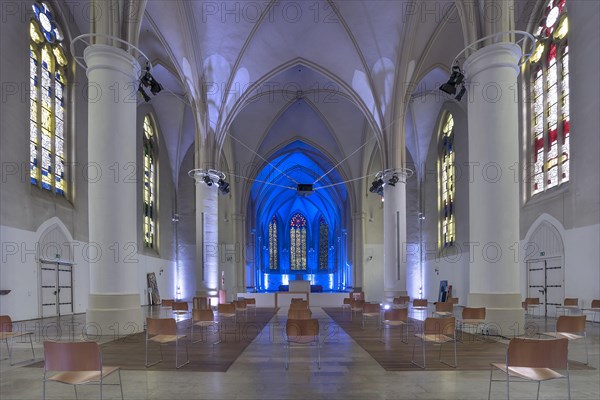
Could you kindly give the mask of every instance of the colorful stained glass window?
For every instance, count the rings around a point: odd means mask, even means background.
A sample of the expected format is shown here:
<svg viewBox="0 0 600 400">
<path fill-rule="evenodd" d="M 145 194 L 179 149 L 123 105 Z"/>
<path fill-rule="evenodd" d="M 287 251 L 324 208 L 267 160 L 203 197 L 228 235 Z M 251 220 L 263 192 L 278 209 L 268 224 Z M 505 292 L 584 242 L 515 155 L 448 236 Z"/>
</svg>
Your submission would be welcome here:
<svg viewBox="0 0 600 400">
<path fill-rule="evenodd" d="M 455 185 L 455 155 L 453 142 L 454 140 L 454 121 L 452 116 L 449 112 L 444 119 L 440 137 L 440 186 L 439 190 L 440 194 L 440 247 L 446 247 L 453 246 L 455 242 L 455 215 L 454 211 Z"/>
<path fill-rule="evenodd" d="M 146 115 L 144 118 L 143 131 L 144 129 L 143 147 L 144 167 L 143 204 L 143 212 L 144 244 L 146 247 L 155 248 L 156 244 L 156 151 L 156 132 L 150 116 Z"/>
<path fill-rule="evenodd" d="M 321 217 L 319 223 L 319 270 L 328 270 L 328 261 L 329 239 L 329 230 L 328 225 L 323 217 Z"/>
<path fill-rule="evenodd" d="M 305 217 L 298 213 L 290 219 L 290 266 L 291 270 L 307 270 L 307 250 L 306 246 L 307 240 L 307 230 Z"/>
<path fill-rule="evenodd" d="M 34 18 L 30 21 L 29 30 L 30 37 L 29 52 L 30 80 L 30 182 L 34 185 L 39 186 L 58 195 L 64 196 L 67 190 L 65 175 L 65 156 L 67 145 L 67 139 L 65 126 L 66 110 L 66 101 L 65 97 L 66 77 L 65 73 L 68 60 L 62 44 L 63 37 L 59 28 L 55 22 L 48 6 L 44 3 L 33 3 Z"/>
<path fill-rule="evenodd" d="M 278 264 L 278 238 L 277 223 L 277 219 L 274 215 L 269 225 L 269 270 L 277 270 L 279 265 Z"/>
<path fill-rule="evenodd" d="M 569 180 L 570 136 L 569 97 L 569 55 L 567 39 L 568 35 L 568 21 L 565 4 L 567 0 L 549 0 L 544 11 L 544 15 L 535 33 L 538 38 L 534 52 L 530 60 L 531 81 L 530 85 L 532 128 L 532 157 L 529 174 L 531 194 L 534 195 L 561 184 Z"/>
</svg>

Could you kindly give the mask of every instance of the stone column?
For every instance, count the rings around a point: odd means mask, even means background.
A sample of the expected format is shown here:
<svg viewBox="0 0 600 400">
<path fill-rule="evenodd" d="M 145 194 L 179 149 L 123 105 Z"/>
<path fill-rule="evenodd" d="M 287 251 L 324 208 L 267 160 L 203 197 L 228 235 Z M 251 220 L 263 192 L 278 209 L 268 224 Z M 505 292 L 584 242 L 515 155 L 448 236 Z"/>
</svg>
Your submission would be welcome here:
<svg viewBox="0 0 600 400">
<path fill-rule="evenodd" d="M 234 257 L 236 280 L 236 287 L 234 291 L 242 293 L 246 292 L 247 281 L 246 279 L 245 234 L 246 233 L 245 224 L 246 219 L 244 214 L 234 214 L 232 218 L 234 225 L 234 243 L 235 253 Z"/>
<path fill-rule="evenodd" d="M 364 265 L 365 261 L 364 256 L 364 231 L 365 227 L 364 224 L 365 212 L 356 212 L 353 217 L 352 237 L 353 257 L 353 275 L 351 279 L 354 287 L 363 287 L 363 283 Z M 340 268 L 345 269 L 345 265 L 340 265 Z"/>
<path fill-rule="evenodd" d="M 90 91 L 95 91 L 94 101 L 88 102 L 88 164 L 85 170 L 88 176 L 90 286 L 89 302 L 86 317 L 90 334 L 113 335 L 143 331 L 143 323 L 138 284 L 137 243 L 137 225 L 138 183 L 128 177 L 128 171 L 136 167 L 136 154 L 139 150 L 136 144 L 136 102 L 135 95 L 140 68 L 136 59 L 123 50 L 112 46 L 96 44 L 86 48 L 84 52 Z"/>
<path fill-rule="evenodd" d="M 470 283 L 469 306 L 485 306 L 487 310 L 487 321 L 491 323 L 490 330 L 497 330 L 500 335 L 507 337 L 523 333 L 524 313 L 521 307 L 519 261 L 516 254 L 519 242 L 519 184 L 517 179 L 519 158 L 518 137 L 518 103 L 515 93 L 519 71 L 518 63 L 521 55 L 520 47 L 511 43 L 496 43 L 485 47 L 472 54 L 465 62 L 464 69 L 469 89 L 468 119 L 470 172 L 471 181 L 469 188 Z"/>
<path fill-rule="evenodd" d="M 218 187 L 214 184 L 208 186 L 204 181 L 205 174 L 198 172 L 194 175 L 196 191 L 196 296 L 207 295 L 216 296 L 220 285 L 219 268 L 218 263 L 219 259 L 218 236 Z"/>
<path fill-rule="evenodd" d="M 406 242 L 406 176 L 403 172 L 398 172 L 399 181 L 393 186 L 387 183 L 388 175 L 384 179 L 386 182 L 384 189 L 384 300 L 388 302 L 392 302 L 393 298 L 399 295 L 406 295 L 406 261 L 404 258 Z"/>
</svg>

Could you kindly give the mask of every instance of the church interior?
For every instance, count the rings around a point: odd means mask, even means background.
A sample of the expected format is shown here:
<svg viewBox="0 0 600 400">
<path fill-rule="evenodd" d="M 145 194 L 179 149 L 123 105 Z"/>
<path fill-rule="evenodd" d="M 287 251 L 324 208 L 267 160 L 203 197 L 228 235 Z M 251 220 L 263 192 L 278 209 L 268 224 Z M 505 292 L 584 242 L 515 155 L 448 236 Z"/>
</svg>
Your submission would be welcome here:
<svg viewBox="0 0 600 400">
<path fill-rule="evenodd" d="M 585 0 L 237 0 L 13 0 L 0 3 L 0 80 L 2 88 L 0 167 L 0 342 L 0 398 L 5 399 L 54 398 L 359 399 L 470 399 L 495 398 L 597 399 L 600 392 L 600 42 L 600 2 Z"/>
</svg>

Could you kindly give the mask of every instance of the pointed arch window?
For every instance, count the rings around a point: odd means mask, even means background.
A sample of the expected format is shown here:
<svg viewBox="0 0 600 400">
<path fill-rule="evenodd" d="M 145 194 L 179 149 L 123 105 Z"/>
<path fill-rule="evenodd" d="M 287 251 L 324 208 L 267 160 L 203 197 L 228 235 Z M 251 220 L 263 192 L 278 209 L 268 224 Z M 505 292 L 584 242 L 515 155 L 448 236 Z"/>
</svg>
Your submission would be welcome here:
<svg viewBox="0 0 600 400">
<path fill-rule="evenodd" d="M 328 224 L 322 216 L 319 222 L 319 270 L 328 270 L 328 262 L 329 240 L 329 231 Z"/>
<path fill-rule="evenodd" d="M 269 270 L 277 270 L 279 266 L 278 263 L 278 236 L 277 223 L 277 219 L 274 215 L 269 225 Z"/>
<path fill-rule="evenodd" d="M 454 211 L 455 187 L 455 165 L 454 140 L 454 122 L 452 114 L 448 113 L 443 121 L 440 139 L 440 186 L 439 190 L 440 218 L 440 246 L 446 248 L 454 245 L 455 239 L 455 215 Z"/>
<path fill-rule="evenodd" d="M 569 104 L 569 67 L 568 22 L 565 4 L 567 0 L 549 0 L 544 11 L 544 15 L 534 35 L 540 38 L 529 61 L 530 77 L 529 89 L 531 98 L 531 149 L 530 178 L 529 182 L 531 195 L 537 194 L 568 181 L 570 177 L 570 127 Z"/>
<path fill-rule="evenodd" d="M 157 141 L 155 128 L 149 115 L 144 116 L 143 128 L 144 132 L 143 143 L 144 171 L 143 202 L 143 213 L 144 246 L 151 248 L 156 248 L 156 177 Z"/>
<path fill-rule="evenodd" d="M 297 213 L 290 219 L 290 269 L 296 271 L 302 271 L 307 269 L 307 257 L 306 259 L 307 251 L 306 247 L 307 237 L 307 230 L 305 217 L 299 213 Z"/>
<path fill-rule="evenodd" d="M 65 124 L 66 118 L 66 109 L 65 88 L 67 83 L 66 78 L 66 71 L 69 61 L 63 46 L 63 34 L 54 19 L 50 8 L 44 3 L 33 3 L 34 16 L 29 23 L 30 108 L 30 183 L 64 197 L 68 189 L 65 173 L 65 154 L 67 146 L 67 140 Z"/>
</svg>

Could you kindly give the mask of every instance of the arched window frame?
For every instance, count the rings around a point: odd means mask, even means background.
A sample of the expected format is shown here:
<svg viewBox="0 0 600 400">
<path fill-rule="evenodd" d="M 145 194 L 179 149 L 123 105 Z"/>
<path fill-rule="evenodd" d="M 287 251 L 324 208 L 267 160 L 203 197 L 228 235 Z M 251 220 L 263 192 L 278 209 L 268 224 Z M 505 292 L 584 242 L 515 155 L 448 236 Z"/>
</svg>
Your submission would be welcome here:
<svg viewBox="0 0 600 400">
<path fill-rule="evenodd" d="M 329 240 L 329 227 L 324 217 L 321 216 L 319 220 L 319 265 L 318 269 L 321 271 L 328 270 L 328 266 Z"/>
<path fill-rule="evenodd" d="M 274 271 L 279 269 L 279 254 L 278 249 L 279 249 L 278 226 L 278 221 L 276 216 L 273 216 L 269 223 L 268 232 L 268 238 L 269 242 L 268 246 L 269 250 L 269 270 Z"/>
<path fill-rule="evenodd" d="M 46 3 L 34 3 L 32 7 L 35 14 L 29 23 L 29 35 L 30 95 L 29 103 L 30 109 L 30 128 L 29 132 L 30 152 L 30 183 L 64 198 L 68 192 L 67 178 L 65 173 L 66 155 L 68 146 L 67 111 L 67 75 L 68 67 L 71 61 L 65 49 L 62 31 L 54 19 L 52 11 Z"/>
<path fill-rule="evenodd" d="M 143 164 L 144 168 L 143 173 L 143 193 L 142 197 L 143 201 L 142 205 L 143 209 L 143 229 L 144 247 L 157 250 L 157 226 L 156 222 L 157 218 L 157 182 L 158 170 L 157 166 L 158 154 L 158 142 L 156 125 L 153 120 L 150 114 L 145 114 L 143 122 Z"/>
<path fill-rule="evenodd" d="M 446 112 L 443 117 L 439 137 L 439 166 L 438 170 L 439 176 L 439 244 L 440 248 L 445 248 L 454 246 L 456 238 L 455 199 L 456 176 L 455 169 L 454 128 L 455 125 L 453 116 L 450 112 Z"/>
<path fill-rule="evenodd" d="M 290 255 L 290 270 L 295 271 L 307 271 L 307 243 L 308 229 L 306 217 L 297 211 L 290 219 L 290 247 L 289 251 Z"/>
<path fill-rule="evenodd" d="M 527 66 L 529 75 L 527 91 L 530 105 L 529 112 L 530 123 L 528 177 L 528 192 L 531 197 L 568 182 L 570 178 L 570 141 L 569 76 L 568 25 L 566 0 L 547 0 L 540 23 L 533 33 L 538 39 L 532 55 Z"/>
</svg>

